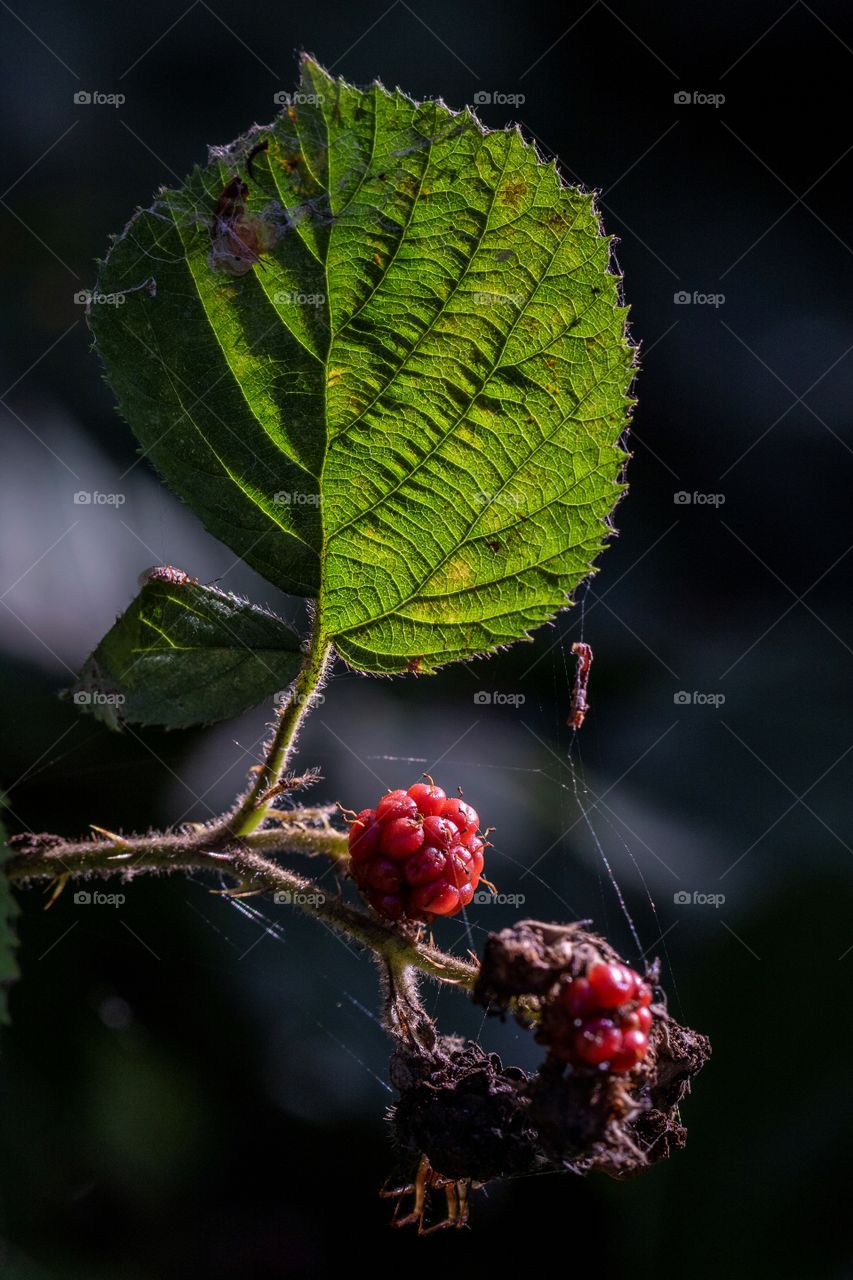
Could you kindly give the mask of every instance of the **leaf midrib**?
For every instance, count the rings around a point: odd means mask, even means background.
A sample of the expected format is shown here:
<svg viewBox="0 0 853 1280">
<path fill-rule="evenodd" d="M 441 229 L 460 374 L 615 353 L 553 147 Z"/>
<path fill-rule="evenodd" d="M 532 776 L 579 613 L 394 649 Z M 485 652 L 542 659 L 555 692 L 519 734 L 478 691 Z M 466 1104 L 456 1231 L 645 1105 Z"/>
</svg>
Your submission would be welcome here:
<svg viewBox="0 0 853 1280">
<path fill-rule="evenodd" d="M 428 574 L 408 596 L 398 602 L 390 609 L 347 627 L 339 629 L 335 634 L 340 636 L 350 634 L 392 616 L 418 596 L 429 581 L 467 541 L 478 520 L 482 517 L 483 512 L 479 512 L 469 525 L 463 539 L 447 552 Z M 561 429 L 588 397 L 606 380 L 602 378 L 591 386 L 584 397 L 575 404 L 571 412 L 558 422 L 549 436 L 542 440 L 524 461 L 523 466 L 529 465 L 539 449 L 551 442 L 554 434 Z M 514 467 L 511 473 L 494 495 L 499 496 L 521 469 L 521 465 Z M 609 376 L 613 369 L 609 366 L 605 376 Z"/>
<path fill-rule="evenodd" d="M 536 282 L 523 307 L 508 331 L 501 345 L 499 355 L 457 417 L 439 438 L 435 444 L 395 486 L 386 492 L 376 504 L 367 510 L 374 511 L 385 503 L 406 484 L 414 478 L 451 437 L 468 414 L 488 383 L 502 366 L 502 358 L 518 326 L 551 268 L 573 227 L 567 227 L 565 236 L 554 250 L 542 279 Z M 407 354 L 404 360 L 379 394 L 358 416 L 342 430 L 347 431 L 358 422 L 390 387 L 404 369 L 423 338 L 433 332 L 438 316 Z M 497 196 L 497 186 L 483 230 L 482 236 L 453 291 L 447 300 L 449 302 L 467 275 L 489 227 L 489 221 Z M 363 510 L 335 530 L 334 538 L 365 517 L 368 512 Z M 506 171 L 507 157 L 501 172 L 501 181 Z"/>
</svg>

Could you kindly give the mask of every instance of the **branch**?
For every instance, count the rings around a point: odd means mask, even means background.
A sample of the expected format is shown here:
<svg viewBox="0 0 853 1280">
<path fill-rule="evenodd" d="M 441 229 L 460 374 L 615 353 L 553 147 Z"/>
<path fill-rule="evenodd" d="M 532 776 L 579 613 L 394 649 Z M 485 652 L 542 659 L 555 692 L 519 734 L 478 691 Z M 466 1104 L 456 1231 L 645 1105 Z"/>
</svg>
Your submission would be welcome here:
<svg viewBox="0 0 853 1280">
<path fill-rule="evenodd" d="M 10 843 L 12 854 L 5 868 L 11 882 L 24 886 L 46 878 L 63 884 L 68 877 L 120 876 L 127 881 L 139 874 L 213 871 L 233 878 L 236 892 L 272 892 L 279 902 L 290 904 L 364 946 L 383 959 L 395 973 L 411 967 L 441 982 L 472 989 L 478 971 L 475 965 L 422 942 L 415 933 L 383 921 L 345 902 L 339 894 L 328 895 L 320 884 L 286 869 L 265 855 L 276 852 L 322 853 L 342 862 L 348 857 L 346 835 L 332 830 L 282 829 L 254 832 L 220 846 L 210 839 L 211 832 L 194 832 L 189 835 L 155 833 L 145 836 L 112 836 L 104 840 L 75 842 L 48 835 L 16 837 Z"/>
<path fill-rule="evenodd" d="M 264 759 L 249 787 L 229 813 L 207 825 L 191 825 L 182 832 L 157 832 L 127 836 L 94 827 L 102 839 L 69 841 L 53 835 L 19 835 L 8 842 L 12 855 L 4 867 L 12 884 L 27 885 L 40 880 L 53 880 L 59 894 L 69 878 L 121 876 L 125 882 L 142 873 L 165 874 L 214 871 L 235 881 L 234 894 L 273 892 L 275 901 L 290 904 L 374 952 L 386 976 L 387 1000 L 395 1008 L 388 1027 L 425 1037 L 431 1023 L 418 1002 L 411 969 L 450 984 L 472 990 L 479 967 L 423 942 L 418 926 L 390 923 L 345 902 L 340 894 L 327 895 L 319 884 L 283 867 L 267 855 L 278 853 L 322 854 L 346 869 L 349 859 L 347 836 L 329 825 L 330 808 L 272 810 L 272 800 L 290 784 L 282 782 L 301 724 L 323 680 L 331 652 L 317 614 L 304 662 L 264 750 Z"/>
<path fill-rule="evenodd" d="M 263 822 L 269 811 L 270 803 L 290 758 L 302 722 L 322 683 L 332 646 L 326 639 L 317 612 L 314 618 L 313 629 L 303 665 L 290 690 L 288 701 L 280 710 L 274 732 L 264 750 L 264 760 L 253 782 L 227 821 L 227 830 L 237 837 L 255 831 Z"/>
</svg>

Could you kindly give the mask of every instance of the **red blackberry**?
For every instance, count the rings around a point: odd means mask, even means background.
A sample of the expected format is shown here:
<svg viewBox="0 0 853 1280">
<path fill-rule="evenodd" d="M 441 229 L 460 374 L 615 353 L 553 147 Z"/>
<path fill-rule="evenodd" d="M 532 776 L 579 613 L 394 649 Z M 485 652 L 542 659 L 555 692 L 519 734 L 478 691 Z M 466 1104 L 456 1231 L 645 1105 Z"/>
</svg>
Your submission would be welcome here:
<svg viewBox="0 0 853 1280">
<path fill-rule="evenodd" d="M 646 1056 L 653 1017 L 651 1009 L 652 991 L 637 972 L 625 965 L 599 962 L 589 965 L 585 973 L 563 979 L 556 998 L 545 1007 L 538 1038 L 547 1044 L 553 1057 L 577 1069 L 592 1068 L 616 1074 L 627 1074 Z"/>
<path fill-rule="evenodd" d="M 613 1059 L 622 1049 L 622 1030 L 610 1019 L 602 1017 L 584 1020 L 576 1032 L 572 1042 L 573 1056 L 581 1062 L 596 1066 Z"/>
<path fill-rule="evenodd" d="M 635 996 L 641 980 L 635 972 L 624 965 L 600 963 L 591 967 L 588 974 L 588 979 L 596 1003 L 599 1008 L 611 1009 L 620 1007 Z"/>
<path fill-rule="evenodd" d="M 463 835 L 475 835 L 479 825 L 479 817 L 475 809 L 461 798 L 451 797 L 446 800 L 442 809 L 442 815 L 455 824 Z"/>
<path fill-rule="evenodd" d="M 417 811 L 417 803 L 403 790 L 394 790 L 383 796 L 377 805 L 376 816 L 380 821 L 385 822 L 395 818 L 414 817 Z"/>
<path fill-rule="evenodd" d="M 449 797 L 429 779 L 407 789 L 390 791 L 381 797 L 374 809 L 364 809 L 351 821 L 349 837 L 351 868 L 354 879 L 374 909 L 388 919 L 429 920 L 436 916 L 455 914 L 472 900 L 484 867 L 484 841 L 477 836 L 479 814 L 461 798 Z"/>
<path fill-rule="evenodd" d="M 446 793 L 431 782 L 427 783 L 417 783 L 408 789 L 408 794 L 415 802 L 419 811 L 425 816 L 440 815 L 447 800 Z"/>
</svg>

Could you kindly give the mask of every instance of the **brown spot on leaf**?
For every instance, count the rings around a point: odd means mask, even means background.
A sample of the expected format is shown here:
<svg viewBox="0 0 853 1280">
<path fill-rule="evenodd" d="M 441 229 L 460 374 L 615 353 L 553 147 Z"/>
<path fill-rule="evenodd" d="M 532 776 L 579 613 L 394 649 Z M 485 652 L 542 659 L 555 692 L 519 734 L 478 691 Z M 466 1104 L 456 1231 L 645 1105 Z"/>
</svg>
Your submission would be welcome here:
<svg viewBox="0 0 853 1280">
<path fill-rule="evenodd" d="M 522 198 L 527 194 L 529 189 L 527 183 L 523 181 L 514 181 L 505 184 L 499 196 L 503 202 L 514 208 L 518 208 Z"/>
</svg>

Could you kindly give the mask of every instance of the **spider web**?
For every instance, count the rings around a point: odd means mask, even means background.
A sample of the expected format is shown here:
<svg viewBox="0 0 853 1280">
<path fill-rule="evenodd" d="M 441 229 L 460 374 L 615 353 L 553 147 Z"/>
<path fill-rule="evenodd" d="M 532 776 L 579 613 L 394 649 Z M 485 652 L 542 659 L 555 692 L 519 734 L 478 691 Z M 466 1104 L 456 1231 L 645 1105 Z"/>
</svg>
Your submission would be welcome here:
<svg viewBox="0 0 853 1280">
<path fill-rule="evenodd" d="M 593 796 L 586 782 L 583 768 L 578 730 L 573 730 L 567 759 L 571 775 L 571 793 L 590 836 L 626 923 L 637 953 L 635 963 L 645 960 L 647 953 L 660 943 L 670 976 L 673 992 L 677 1000 L 677 986 L 665 939 L 665 931 L 661 927 L 656 905 L 639 861 L 622 833 Z M 644 947 L 636 924 L 628 907 L 625 897 L 592 818 L 592 814 L 596 809 L 602 821 L 608 826 L 623 849 L 639 881 L 657 931 L 656 938 Z M 559 648 L 566 684 L 571 682 L 568 661 L 571 646 L 561 643 Z M 583 642 L 586 617 L 586 595 L 585 590 L 580 601 L 580 638 Z M 566 784 L 561 782 L 560 787 L 566 790 Z"/>
<path fill-rule="evenodd" d="M 571 832 L 580 826 L 590 841 L 598 864 L 598 909 L 581 911 L 537 867 L 536 862 L 499 845 L 493 852 L 504 871 L 500 879 L 509 881 L 509 873 L 536 881 L 554 903 L 552 919 L 577 920 L 593 918 L 593 927 L 614 942 L 636 968 L 642 969 L 647 958 L 660 948 L 677 1002 L 677 990 L 655 902 L 646 879 L 638 852 L 619 826 L 618 811 L 609 816 L 587 781 L 581 749 L 583 732 L 564 727 L 576 670 L 568 628 L 550 654 L 553 695 L 547 705 L 538 700 L 543 724 L 553 726 L 553 737 L 561 746 L 553 748 L 554 765 L 543 766 L 496 763 L 464 756 L 446 756 L 441 767 L 493 771 L 534 777 L 553 790 L 553 807 L 563 834 L 555 851 L 561 871 L 574 860 Z M 313 1023 L 387 1094 L 390 1088 L 380 1072 L 390 1049 L 378 1014 L 342 981 L 317 966 L 312 953 L 310 976 L 323 983 L 355 1017 L 379 1032 L 376 1066 L 354 1051 L 334 1025 L 307 1011 L 299 1014 Z M 195 906 L 209 925 L 263 969 L 257 973 L 262 982 L 280 980 L 282 967 L 256 944 L 266 937 L 278 946 L 288 945 L 288 924 L 272 917 L 259 899 L 237 899 L 224 894 L 219 900 L 231 916 L 234 912 L 261 931 L 247 948 Z M 487 935 L 496 925 L 474 906 L 437 925 L 437 941 L 442 948 L 454 954 L 481 953 Z M 425 981 L 421 993 L 426 1008 L 445 1031 L 459 1030 L 459 993 Z M 650 918 L 649 927 L 639 926 L 629 907 L 614 862 L 613 850 L 605 847 L 605 831 L 636 879 Z M 428 770 L 431 762 L 427 757 L 390 754 L 366 755 L 363 761 L 420 767 L 417 772 Z M 478 1012 L 479 1026 L 466 1033 L 481 1043 L 494 1039 L 492 1022 Z M 347 948 L 364 973 L 366 956 L 331 929 L 326 929 L 339 944 Z M 510 1033 L 521 1049 L 529 1039 L 527 1034 L 512 1028 Z M 581 640 L 585 630 L 585 603 L 582 596 L 579 605 Z M 327 866 L 319 879 L 334 878 L 332 866 Z M 619 930 L 625 934 L 625 943 L 611 935 Z M 524 918 L 524 908 L 515 911 L 514 918 Z M 505 1045 L 508 1032 L 505 1026 L 501 1034 Z M 590 682 L 594 699 L 595 671 Z M 609 920 L 615 906 L 618 914 L 614 921 Z"/>
<path fill-rule="evenodd" d="M 162 223 L 164 239 L 176 227 L 186 233 L 196 232 L 211 247 L 216 239 L 217 206 L 229 177 L 246 180 L 250 200 L 265 203 L 255 212 L 283 235 L 293 235 L 304 221 L 318 227 L 360 222 L 365 213 L 359 208 L 332 215 L 328 193 L 313 196 L 295 195 L 286 205 L 268 173 L 248 173 L 246 165 L 249 146 L 245 137 L 231 145 L 210 147 L 207 166 L 197 166 L 198 191 L 182 183 L 156 196 L 150 205 L 141 212 Z M 139 235 L 135 221 L 131 221 L 122 233 L 138 251 L 137 262 L 141 270 L 143 263 L 171 265 L 180 265 L 185 259 L 185 250 L 157 252 L 162 247 L 157 239 L 152 249 Z M 131 269 L 123 293 L 133 292 L 156 284 L 156 275 L 130 285 Z M 384 226 L 385 211 L 390 205 L 390 189 L 383 204 L 374 208 L 373 215 L 380 229 Z M 265 266 L 262 254 L 261 269 Z"/>
<path fill-rule="evenodd" d="M 452 759 L 445 763 L 471 770 L 486 770 L 537 777 L 554 790 L 553 810 L 559 812 L 562 835 L 558 857 L 572 858 L 571 845 L 566 852 L 566 841 L 578 821 L 592 842 L 599 865 L 599 911 L 581 911 L 524 855 L 518 856 L 503 846 L 496 850 L 502 862 L 522 880 L 528 877 L 547 892 L 554 905 L 554 918 L 578 920 L 600 915 L 599 932 L 609 934 L 608 917 L 614 901 L 624 922 L 633 953 L 627 956 L 638 966 L 658 939 L 668 961 L 656 909 L 637 855 L 615 821 L 605 812 L 587 781 L 581 750 L 582 736 L 564 726 L 575 674 L 570 641 L 565 633 L 549 656 L 553 681 L 553 698 L 549 707 L 538 704 L 541 722 L 552 729 L 554 764 L 543 768 L 471 759 Z M 245 163 L 248 144 L 244 138 L 233 147 L 213 149 L 210 159 L 220 164 L 200 173 L 201 193 L 184 188 L 170 193 L 168 204 L 157 200 L 151 211 L 167 228 L 177 223 L 209 237 L 213 214 L 228 171 L 245 175 L 255 196 L 261 193 L 271 198 L 267 214 L 280 218 L 285 231 L 292 232 L 303 217 L 319 224 L 330 220 L 325 197 L 302 199 L 285 209 L 268 187 L 267 175 L 247 176 Z M 657 930 L 656 938 L 644 947 L 642 936 L 630 910 L 602 835 L 607 827 L 640 884 Z M 452 921 L 441 922 L 439 942 L 449 951 L 478 953 L 491 927 L 481 923 L 482 912 L 465 909 Z M 222 896 L 230 912 L 236 912 L 281 946 L 286 943 L 286 930 L 256 902 Z M 316 975 L 335 987 L 337 994 L 377 1025 L 381 1023 L 376 1015 L 336 982 L 315 968 Z M 430 767 L 428 757 L 385 754 L 365 757 L 367 761 Z M 127 231 L 140 250 L 140 260 L 156 261 L 157 255 L 136 239 L 133 226 Z M 426 985 L 423 998 L 437 1007 L 446 992 Z M 579 596 L 580 637 L 583 641 L 585 626 L 585 593 Z M 208 924 L 231 942 L 227 932 L 208 918 Z M 334 1033 L 324 1025 L 324 1030 L 336 1040 Z M 364 1069 L 379 1079 L 366 1063 Z M 591 677 L 594 697 L 595 671 Z"/>
<path fill-rule="evenodd" d="M 187 902 L 191 909 L 223 940 L 232 948 L 240 951 L 239 960 L 246 958 L 265 936 L 286 947 L 289 942 L 286 925 L 273 919 L 248 899 L 231 896 L 227 891 L 224 877 L 220 877 L 221 893 L 220 901 L 228 905 L 242 917 L 260 927 L 261 932 L 247 948 L 222 924 L 217 924 L 207 912 L 203 912 L 196 903 Z M 346 1043 L 330 1025 L 306 1010 L 303 1004 L 301 1012 L 339 1048 L 344 1052 L 386 1092 L 392 1092 L 390 1084 Z M 330 987 L 336 996 L 349 1003 L 354 1010 L 385 1034 L 380 1016 L 312 961 L 311 975 Z M 326 931 L 355 956 L 359 953 L 343 938 L 332 929 Z M 208 890 L 210 885 L 191 876 L 190 882 Z M 281 977 L 279 969 L 269 977 Z M 294 1006 L 289 1002 L 289 1011 Z"/>
<path fill-rule="evenodd" d="M 552 696 L 537 703 L 543 725 L 552 729 L 553 765 L 500 763 L 474 758 L 466 752 L 446 757 L 441 767 L 538 779 L 552 790 L 551 806 L 562 834 L 553 855 L 562 871 L 577 861 L 571 832 L 580 826 L 591 842 L 599 868 L 597 909 L 583 909 L 566 897 L 533 858 L 503 846 L 498 833 L 493 857 L 502 873 L 487 869 L 500 880 L 500 889 L 512 891 L 511 872 L 521 885 L 527 876 L 544 889 L 553 903 L 551 918 L 566 920 L 593 919 L 593 927 L 619 946 L 621 941 L 612 935 L 621 927 L 631 944 L 621 950 L 639 968 L 647 955 L 661 949 L 675 1003 L 679 1003 L 677 985 L 657 911 L 638 853 L 620 828 L 621 817 L 610 805 L 610 817 L 587 782 L 582 750 L 596 721 L 591 717 L 580 732 L 564 726 L 576 669 L 570 640 L 586 635 L 585 601 L 582 596 L 578 605 L 580 625 L 567 627 L 549 655 Z M 210 882 L 197 878 L 191 882 L 208 893 L 188 905 L 265 984 L 281 984 L 283 972 L 289 976 L 287 1015 L 314 1025 L 386 1095 L 391 1089 L 382 1073 L 389 1047 L 379 1014 L 374 973 L 364 953 L 326 925 L 327 933 L 351 954 L 353 967 L 365 980 L 365 999 L 360 998 L 341 978 L 331 976 L 317 959 L 319 949 L 312 949 L 310 971 L 298 970 L 291 981 L 291 966 L 259 945 L 265 938 L 281 949 L 289 944 L 289 916 L 274 917 L 263 898 L 237 899 L 226 893 L 211 899 Z M 339 1009 L 326 1020 L 297 999 L 298 1012 L 294 1013 L 293 984 L 311 980 L 324 985 L 339 1006 L 377 1034 L 368 1041 L 370 1062 L 352 1048 L 341 1031 Z M 475 906 L 436 926 L 437 944 L 453 954 L 478 953 L 495 923 Z M 640 928 L 629 907 L 612 856 L 602 837 L 606 832 L 640 885 L 642 897 L 649 910 L 652 929 Z M 463 996 L 443 986 L 425 982 L 421 993 L 425 1006 L 446 1030 L 456 1030 Z M 413 777 L 433 764 L 427 756 L 367 754 L 364 762 L 409 766 Z M 39 763 L 24 776 L 27 783 L 81 750 L 94 734 Z M 495 1037 L 485 1015 L 476 1015 L 480 1024 L 467 1032 L 480 1043 Z M 311 877 L 330 884 L 335 878 L 333 866 L 325 863 L 318 876 L 319 859 L 305 868 Z M 68 772 L 68 776 L 104 770 L 103 763 Z M 131 762 L 117 762 L 106 769 L 127 770 Z M 595 670 L 593 666 L 590 695 L 595 703 Z M 342 673 L 333 683 L 343 685 L 348 677 Z M 524 908 L 514 911 L 514 918 L 524 918 Z M 515 1036 L 521 1049 L 526 1034 Z M 610 918 L 614 905 L 619 915 L 614 922 Z M 637 849 L 644 842 L 636 836 Z"/>
</svg>

